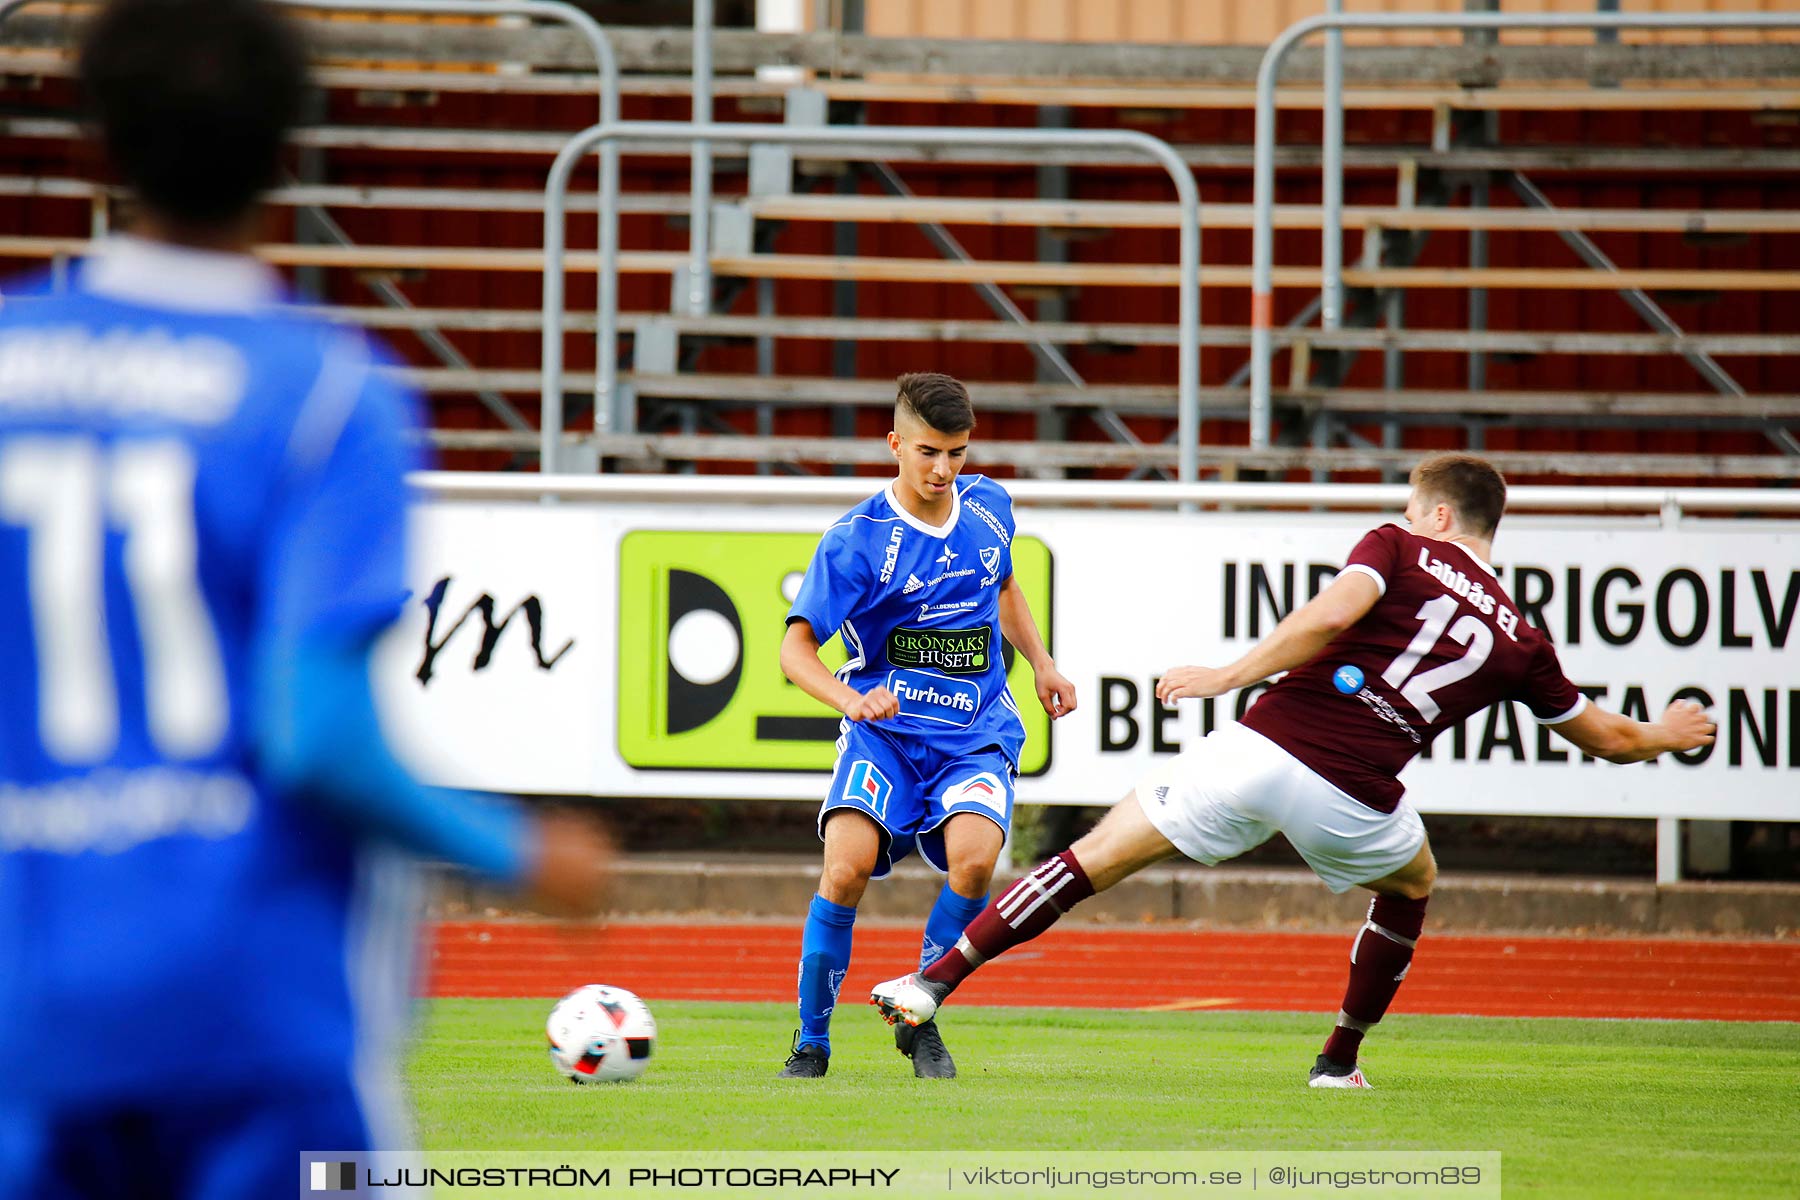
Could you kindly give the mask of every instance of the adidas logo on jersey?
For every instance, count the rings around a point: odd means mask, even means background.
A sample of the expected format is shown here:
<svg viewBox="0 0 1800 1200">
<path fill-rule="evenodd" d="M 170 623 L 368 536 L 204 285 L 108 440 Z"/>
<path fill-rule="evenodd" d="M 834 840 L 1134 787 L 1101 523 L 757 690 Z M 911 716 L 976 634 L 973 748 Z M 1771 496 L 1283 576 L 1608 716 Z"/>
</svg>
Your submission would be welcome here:
<svg viewBox="0 0 1800 1200">
<path fill-rule="evenodd" d="M 904 595 L 909 595 L 925 586 L 925 584 L 915 575 L 909 573 L 908 578 L 902 590 Z"/>
<path fill-rule="evenodd" d="M 1162 803 L 1166 801 L 1169 790 L 1169 786 L 1165 785 L 1154 788 L 1154 795 L 1157 802 Z"/>
</svg>

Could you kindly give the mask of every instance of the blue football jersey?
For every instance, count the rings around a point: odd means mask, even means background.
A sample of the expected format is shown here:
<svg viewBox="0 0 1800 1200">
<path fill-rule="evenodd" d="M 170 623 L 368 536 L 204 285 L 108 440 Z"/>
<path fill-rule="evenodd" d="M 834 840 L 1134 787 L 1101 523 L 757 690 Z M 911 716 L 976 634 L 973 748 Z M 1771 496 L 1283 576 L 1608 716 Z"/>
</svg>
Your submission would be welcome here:
<svg viewBox="0 0 1800 1200">
<path fill-rule="evenodd" d="M 883 684 L 899 699 L 900 714 L 879 726 L 895 734 L 923 738 L 942 754 L 959 754 L 994 744 L 1016 765 L 1024 740 L 1024 727 L 1007 686 L 998 604 L 1001 586 L 1012 576 L 1011 546 L 1015 528 L 1010 497 L 998 483 L 981 475 L 963 475 L 955 485 L 949 521 L 939 529 L 926 524 L 898 505 L 890 486 L 853 509 L 823 534 L 787 620 L 806 619 L 821 644 L 838 632 L 850 658 L 837 675 L 860 692 Z"/>
<path fill-rule="evenodd" d="M 173 1096 L 226 1083 L 295 1086 L 353 1060 L 360 1004 L 405 996 L 394 975 L 411 971 L 406 907 L 372 898 L 392 881 L 375 875 L 363 844 L 311 808 L 282 799 L 260 779 L 252 751 L 253 663 L 309 636 L 364 637 L 393 618 L 404 598 L 404 480 L 411 401 L 372 371 L 376 354 L 364 338 L 284 309 L 276 277 L 251 260 L 121 239 L 83 266 L 71 291 L 10 287 L 0 299 L 0 1077 L 16 1098 Z"/>
</svg>

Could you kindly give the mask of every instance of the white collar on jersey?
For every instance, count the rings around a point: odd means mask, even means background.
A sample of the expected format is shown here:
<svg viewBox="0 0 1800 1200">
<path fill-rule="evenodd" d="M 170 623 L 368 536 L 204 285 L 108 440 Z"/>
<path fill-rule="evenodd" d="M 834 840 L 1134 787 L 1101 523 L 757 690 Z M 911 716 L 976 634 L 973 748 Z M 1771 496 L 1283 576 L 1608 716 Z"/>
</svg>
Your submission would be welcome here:
<svg viewBox="0 0 1800 1200">
<path fill-rule="evenodd" d="M 960 514 L 960 491 L 954 481 L 951 486 L 952 502 L 950 514 L 944 525 L 936 526 L 925 523 L 905 508 L 897 499 L 894 489 L 894 485 L 891 481 L 884 490 L 885 498 L 898 517 L 909 526 L 926 535 L 942 539 L 947 537 L 956 527 Z"/>
<path fill-rule="evenodd" d="M 190 248 L 128 235 L 113 235 L 104 240 L 82 268 L 79 284 L 84 291 L 107 298 L 192 313 L 245 313 L 277 304 L 283 296 L 279 277 L 273 269 L 247 255 Z"/>
<path fill-rule="evenodd" d="M 1448 544 L 1455 545 L 1465 553 L 1465 555 L 1489 574 L 1497 578 L 1497 573 L 1492 565 L 1482 558 L 1469 547 L 1453 540 L 1445 539 Z"/>
</svg>

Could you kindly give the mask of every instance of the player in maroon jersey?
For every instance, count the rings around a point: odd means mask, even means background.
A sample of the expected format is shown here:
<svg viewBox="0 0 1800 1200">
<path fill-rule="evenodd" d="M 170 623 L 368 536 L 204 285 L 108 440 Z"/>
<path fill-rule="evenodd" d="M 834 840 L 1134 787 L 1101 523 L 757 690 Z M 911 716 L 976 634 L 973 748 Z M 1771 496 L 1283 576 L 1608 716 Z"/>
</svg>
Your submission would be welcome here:
<svg viewBox="0 0 1800 1200">
<path fill-rule="evenodd" d="M 1716 725 L 1694 702 L 1676 701 L 1654 722 L 1641 722 L 1594 707 L 1565 676 L 1549 639 L 1524 622 L 1487 561 L 1505 500 L 1505 481 L 1490 464 L 1469 455 L 1441 455 L 1416 467 L 1403 527 L 1390 523 L 1363 536 L 1334 582 L 1230 667 L 1175 667 L 1157 685 L 1159 700 L 1215 696 L 1287 672 L 1236 724 L 1220 728 L 1173 759 L 1153 767 L 1090 833 L 1013 884 L 972 921 L 955 947 L 925 971 L 877 985 L 870 998 L 890 1023 L 928 1021 L 955 986 L 987 960 L 1040 934 L 1075 904 L 1158 861 L 1180 854 L 1209 865 L 1237 856 L 1281 832 L 1334 893 L 1365 886 L 1376 896 L 1352 946 L 1349 982 L 1337 1023 L 1309 1075 L 1311 1087 L 1369 1087 L 1356 1059 L 1365 1031 L 1383 1017 L 1410 964 L 1437 871 L 1424 828 L 1395 776 L 1440 731 L 1495 702 L 1516 700 L 1586 754 L 1624 764 L 1711 743 Z"/>
</svg>

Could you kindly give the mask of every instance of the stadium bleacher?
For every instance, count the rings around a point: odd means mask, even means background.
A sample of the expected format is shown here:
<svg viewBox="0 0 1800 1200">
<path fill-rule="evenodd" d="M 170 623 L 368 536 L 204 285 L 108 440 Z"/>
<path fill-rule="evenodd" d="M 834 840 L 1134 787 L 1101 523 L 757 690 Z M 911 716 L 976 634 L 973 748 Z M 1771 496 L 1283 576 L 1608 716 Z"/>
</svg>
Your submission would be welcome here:
<svg viewBox="0 0 1800 1200">
<path fill-rule="evenodd" d="M 1786 41 L 1586 44 L 1359 46 L 1347 64 L 1345 328 L 1319 330 L 1306 302 L 1318 292 L 1318 49 L 1298 50 L 1280 97 L 1275 450 L 1247 450 L 1243 369 L 1248 341 L 1248 163 L 1255 48 L 1072 44 L 901 38 L 717 30 L 712 47 L 720 120 L 1137 128 L 1166 139 L 1194 168 L 1204 196 L 1201 469 L 1224 478 L 1389 477 L 1417 447 L 1481 447 L 1522 479 L 1578 477 L 1683 482 L 1790 480 L 1800 474 L 1795 177 L 1792 126 L 1800 64 Z M 874 429 L 893 374 L 926 363 L 969 378 L 985 411 L 984 461 L 1005 471 L 1100 477 L 1168 471 L 1174 461 L 1174 205 L 1142 165 L 1110 152 L 883 151 L 890 172 L 799 151 L 770 187 L 742 153 L 717 158 L 715 212 L 713 313 L 670 313 L 671 278 L 686 263 L 686 147 L 669 144 L 626 157 L 621 212 L 621 379 L 637 421 L 596 441 L 582 396 L 593 388 L 593 165 L 571 196 L 570 310 L 566 319 L 568 442 L 620 469 L 765 461 L 770 437 L 785 439 L 784 470 L 853 470 L 867 456 L 830 440 Z M 453 467 L 533 466 L 543 170 L 549 155 L 595 114 L 591 52 L 572 31 L 513 20 L 331 17 L 310 22 L 328 93 L 300 136 L 301 171 L 273 197 L 285 215 L 263 249 L 331 313 L 390 331 L 432 401 L 436 438 Z M 67 11 L 35 4 L 0 24 L 3 259 L 65 262 L 110 224 L 111 198 L 76 170 Z M 628 118 L 686 116 L 692 37 L 686 30 L 611 28 Z M 1636 288 L 1681 324 L 1650 328 L 1620 294 Z M 1004 289 L 1029 320 L 996 319 L 977 287 Z M 1596 271 L 1562 242 L 1580 233 L 1617 267 Z M 1505 187 L 1516 172 L 1556 203 L 1534 208 Z M 754 73 L 770 64 L 808 72 L 802 91 Z M 655 361 L 631 362 L 643 329 L 660 334 Z"/>
</svg>

